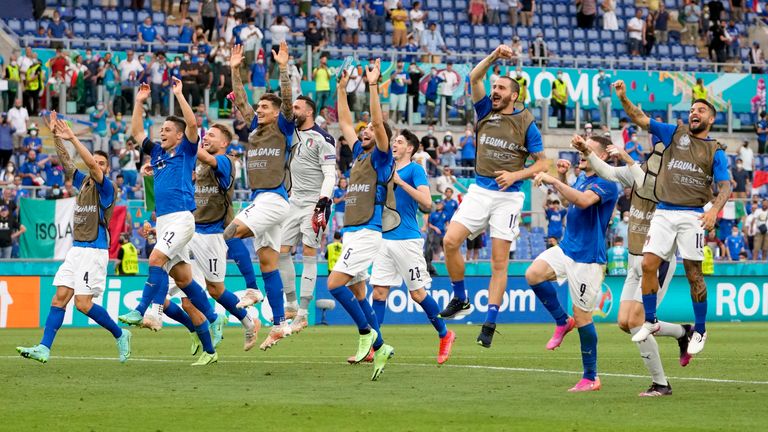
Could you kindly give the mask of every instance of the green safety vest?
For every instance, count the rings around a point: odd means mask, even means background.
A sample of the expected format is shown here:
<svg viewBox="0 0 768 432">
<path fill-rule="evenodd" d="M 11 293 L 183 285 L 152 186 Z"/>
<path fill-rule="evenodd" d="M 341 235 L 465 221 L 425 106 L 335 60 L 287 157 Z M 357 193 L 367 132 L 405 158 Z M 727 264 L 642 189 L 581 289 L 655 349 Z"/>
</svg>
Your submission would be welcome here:
<svg viewBox="0 0 768 432">
<path fill-rule="evenodd" d="M 6 69 L 7 73 L 6 74 L 8 82 L 8 88 L 15 91 L 18 88 L 18 84 L 20 80 L 20 72 L 18 66 L 7 65 Z"/>
<path fill-rule="evenodd" d="M 697 85 L 693 87 L 692 91 L 694 100 L 698 99 L 702 99 L 706 100 L 707 98 L 707 91 L 705 87 Z"/>
<path fill-rule="evenodd" d="M 342 249 L 342 244 L 339 242 L 333 242 L 327 246 L 328 262 L 328 268 L 329 272 L 332 270 L 341 255 Z"/>
<path fill-rule="evenodd" d="M 706 244 L 703 249 L 703 254 L 704 256 L 702 266 L 702 273 L 705 275 L 714 275 L 714 254 L 711 248 Z"/>
<path fill-rule="evenodd" d="M 33 76 L 40 70 L 40 64 L 35 64 L 30 66 L 26 73 L 26 82 L 25 86 L 27 90 L 36 91 L 40 89 L 40 77 L 33 80 Z"/>
<path fill-rule="evenodd" d="M 118 269 L 119 274 L 128 275 L 137 274 L 139 269 L 138 266 L 138 254 L 137 250 L 133 244 L 129 242 L 120 246 L 123 252 L 121 264 Z"/>
</svg>

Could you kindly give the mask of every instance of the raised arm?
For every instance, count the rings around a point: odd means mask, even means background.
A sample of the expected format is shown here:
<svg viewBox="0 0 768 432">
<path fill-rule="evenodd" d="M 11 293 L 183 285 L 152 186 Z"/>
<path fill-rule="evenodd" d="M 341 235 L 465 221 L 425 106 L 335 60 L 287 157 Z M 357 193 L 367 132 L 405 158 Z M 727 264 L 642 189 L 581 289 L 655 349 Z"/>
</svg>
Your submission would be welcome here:
<svg viewBox="0 0 768 432">
<path fill-rule="evenodd" d="M 638 179 L 634 178 L 633 173 L 630 169 L 630 166 L 634 166 L 635 162 L 624 151 L 612 146 L 607 147 L 609 154 L 618 156 L 628 164 L 626 166 L 616 167 L 610 165 L 595 155 L 588 147 L 584 138 L 577 134 L 572 137 L 571 143 L 574 148 L 581 152 L 583 156 L 587 158 L 591 166 L 600 177 L 610 181 L 621 183 L 624 187 L 631 187 Z M 644 177 L 641 175 L 638 182 L 638 186 L 642 186 Z M 624 154 L 629 160 L 624 159 Z M 642 168 L 639 173 L 643 173 Z"/>
<path fill-rule="evenodd" d="M 617 80 L 614 84 L 614 88 L 623 108 L 629 117 L 631 121 L 647 131 L 650 125 L 650 118 L 638 107 L 633 104 L 626 95 L 626 84 L 621 80 Z"/>
<path fill-rule="evenodd" d="M 430 209 L 432 205 L 432 201 L 429 186 L 422 185 L 415 188 L 401 179 L 395 169 L 393 181 L 396 185 L 404 190 L 409 196 L 415 200 L 421 209 Z"/>
<path fill-rule="evenodd" d="M 230 60 L 231 74 L 233 90 L 235 98 L 235 105 L 242 115 L 247 124 L 250 125 L 255 115 L 253 108 L 250 104 L 240 75 L 239 68 L 243 60 L 243 49 L 242 45 L 234 45 L 231 51 Z"/>
<path fill-rule="evenodd" d="M 380 59 L 376 59 L 374 63 L 368 65 L 366 69 L 366 78 L 368 82 L 370 90 L 370 99 L 371 119 L 377 147 L 380 151 L 385 153 L 389 152 L 390 146 L 389 140 L 386 133 L 379 96 L 378 82 L 381 74 L 380 69 Z"/>
<path fill-rule="evenodd" d="M 81 143 L 67 123 L 62 120 L 56 120 L 55 133 L 60 139 L 69 140 L 74 146 L 77 152 L 87 167 L 90 175 L 97 183 L 102 184 L 104 179 L 104 173 L 89 150 Z"/>
<path fill-rule="evenodd" d="M 542 184 L 549 184 L 553 186 L 563 199 L 581 209 L 584 209 L 600 201 L 599 195 L 590 190 L 584 191 L 580 191 L 555 178 L 544 172 L 537 174 L 534 180 L 534 184 L 538 186 Z"/>
<path fill-rule="evenodd" d="M 62 140 L 56 133 L 57 115 L 56 111 L 51 111 L 50 116 L 48 117 L 43 116 L 43 120 L 53 135 L 55 148 L 60 161 L 64 170 L 66 180 L 67 179 L 72 179 L 76 168 Z"/>
<path fill-rule="evenodd" d="M 281 112 L 286 119 L 290 121 L 293 120 L 292 97 L 292 88 L 290 78 L 288 71 L 289 51 L 287 43 L 284 41 L 280 43 L 279 52 L 272 51 L 275 60 L 279 67 L 280 94 L 282 102 L 280 108 Z"/>
<path fill-rule="evenodd" d="M 339 126 L 347 144 L 351 147 L 358 139 L 354 129 L 354 125 L 347 99 L 346 87 L 349 79 L 348 71 L 343 70 L 337 84 L 337 102 Z"/>
<path fill-rule="evenodd" d="M 140 85 L 137 93 L 132 115 L 131 120 L 131 131 L 133 136 L 138 144 L 141 145 L 147 136 L 143 123 L 143 115 L 144 111 L 143 104 L 150 96 L 151 92 L 149 84 L 144 83 Z"/>
<path fill-rule="evenodd" d="M 176 77 L 172 77 L 172 90 L 175 97 L 178 102 L 182 112 L 184 120 L 186 124 L 185 134 L 188 140 L 193 143 L 197 143 L 199 137 L 198 133 L 197 120 L 193 110 L 183 95 L 182 81 Z"/>
<path fill-rule="evenodd" d="M 473 102 L 478 102 L 486 96 L 486 90 L 484 86 L 484 81 L 488 71 L 498 59 L 512 59 L 513 55 L 511 48 L 503 44 L 497 47 L 491 54 L 477 64 L 470 73 L 469 77 L 472 90 L 472 98 Z"/>
</svg>

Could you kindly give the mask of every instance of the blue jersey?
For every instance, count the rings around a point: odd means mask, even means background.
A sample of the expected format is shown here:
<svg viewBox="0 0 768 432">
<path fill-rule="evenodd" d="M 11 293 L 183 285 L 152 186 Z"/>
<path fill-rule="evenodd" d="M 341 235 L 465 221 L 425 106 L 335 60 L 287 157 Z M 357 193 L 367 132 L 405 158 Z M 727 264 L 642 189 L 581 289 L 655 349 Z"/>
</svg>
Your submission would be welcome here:
<svg viewBox="0 0 768 432">
<path fill-rule="evenodd" d="M 762 119 L 757 121 L 757 128 L 760 129 L 767 129 L 768 127 L 768 121 L 766 120 L 762 120 Z M 757 138 L 758 142 L 766 142 L 767 139 L 768 141 L 768 133 L 757 133 Z"/>
<path fill-rule="evenodd" d="M 244 147 L 238 142 L 233 142 L 226 148 L 226 153 L 229 154 L 234 150 L 237 154 L 242 155 L 244 152 Z"/>
<path fill-rule="evenodd" d="M 605 236 L 610 220 L 618 199 L 618 188 L 616 184 L 594 175 L 592 176 L 582 176 L 574 183 L 573 188 L 581 192 L 591 191 L 597 194 L 600 198 L 599 202 L 584 209 L 579 208 L 572 203 L 569 207 L 567 213 L 565 235 L 560 245 L 565 255 L 577 262 L 584 263 L 593 263 L 606 264 L 606 243 Z"/>
<path fill-rule="evenodd" d="M 99 194 L 99 218 L 103 218 L 104 211 L 112 205 L 115 197 L 115 190 L 112 181 L 104 175 L 102 185 L 95 182 L 95 186 Z M 89 242 L 73 241 L 73 246 L 86 248 L 109 249 L 109 236 L 106 228 L 100 225 L 98 229 L 98 235 L 95 241 Z M 73 176 L 73 187 L 80 189 L 87 175 L 77 169 Z"/>
<path fill-rule="evenodd" d="M 41 138 L 28 136 L 23 139 L 23 147 L 35 150 L 39 154 L 43 148 L 43 144 Z"/>
<path fill-rule="evenodd" d="M 394 168 L 392 150 L 391 145 L 386 153 L 380 151 L 375 144 L 371 152 L 365 154 L 361 140 L 354 143 L 353 152 L 353 160 L 357 161 L 360 158 L 371 157 L 371 163 L 377 174 L 376 202 L 385 202 L 387 193 L 386 183 L 391 177 Z M 373 216 L 367 224 L 352 226 L 345 226 L 342 231 L 345 232 L 354 232 L 363 229 L 378 231 L 382 231 L 382 205 L 379 204 L 375 205 Z"/>
<path fill-rule="evenodd" d="M 394 191 L 396 202 L 396 210 L 399 214 L 400 218 L 400 224 L 396 229 L 384 233 L 383 238 L 387 240 L 398 240 L 421 239 L 421 233 L 417 217 L 418 203 L 402 187 L 396 187 Z M 417 189 L 421 186 L 425 186 L 429 187 L 427 176 L 422 166 L 411 161 L 410 163 L 396 171 L 401 179 L 415 189 Z"/>
<path fill-rule="evenodd" d="M 295 122 L 291 120 L 290 121 L 283 116 L 281 111 L 278 116 L 278 125 L 280 132 L 285 136 L 286 147 L 284 151 L 286 163 L 289 159 L 295 127 Z M 272 192 L 277 194 L 288 200 L 288 194 L 283 182 L 281 185 L 273 189 L 252 189 L 251 200 L 254 200 L 257 195 L 264 192 Z M 249 131 L 249 134 L 256 130 L 258 126 L 258 117 L 254 115 Z"/>
<path fill-rule="evenodd" d="M 191 26 L 185 25 L 181 27 L 178 39 L 178 43 L 184 44 L 191 43 L 193 38 L 194 30 Z M 234 34 L 239 34 L 238 32 Z"/>
<path fill-rule="evenodd" d="M 333 198 L 336 199 L 344 198 L 346 194 L 346 190 L 336 187 L 333 193 Z M 343 199 L 334 205 L 335 211 L 338 212 L 345 212 L 346 203 L 346 199 Z"/>
<path fill-rule="evenodd" d="M 713 162 L 713 177 L 715 182 L 728 181 L 731 179 L 728 167 L 728 162 L 724 151 L 718 148 L 714 153 Z M 671 141 L 677 129 L 677 125 L 667 124 L 651 119 L 650 121 L 649 132 L 659 138 L 666 148 L 671 144 Z M 703 212 L 703 209 L 699 207 L 690 207 L 678 206 L 660 201 L 657 208 L 664 210 L 683 210 Z"/>
<path fill-rule="evenodd" d="M 562 238 L 563 234 L 563 217 L 565 217 L 567 213 L 567 209 L 553 210 L 549 208 L 545 210 L 546 218 L 548 222 L 547 237 L 554 237 L 558 239 L 558 240 Z"/>
<path fill-rule="evenodd" d="M 259 64 L 254 62 L 251 66 L 250 70 L 251 72 L 251 85 L 254 87 L 266 87 L 266 69 L 263 63 Z"/>
<path fill-rule="evenodd" d="M 445 200 L 444 201 L 444 211 L 446 214 L 447 220 L 451 220 L 454 214 L 458 208 L 459 204 L 455 199 L 449 199 Z"/>
<path fill-rule="evenodd" d="M 728 249 L 732 261 L 739 261 L 739 255 L 745 246 L 744 237 L 740 233 L 736 235 L 730 235 L 726 240 L 726 245 Z"/>
<path fill-rule="evenodd" d="M 186 211 L 193 212 L 196 208 L 194 197 L 194 187 L 192 178 L 197 158 L 197 143 L 191 143 L 184 133 L 181 142 L 177 147 L 169 152 L 164 151 L 161 146 L 145 138 L 142 147 L 144 153 L 150 155 L 154 176 L 154 182 L 156 213 L 158 217 L 172 213 Z"/>
<path fill-rule="evenodd" d="M 217 166 L 215 170 L 215 175 L 222 190 L 227 191 L 230 186 L 232 178 L 232 167 L 231 160 L 225 155 L 217 155 L 215 158 L 217 162 Z M 224 232 L 224 217 L 220 220 L 215 222 L 205 224 L 203 223 L 196 224 L 195 232 L 202 234 L 219 234 Z"/>
<path fill-rule="evenodd" d="M 442 211 L 435 211 L 430 214 L 429 219 L 429 223 L 434 226 L 440 230 L 440 234 L 441 236 L 445 234 L 445 228 L 446 224 L 449 220 L 444 210 Z"/>
<path fill-rule="evenodd" d="M 138 31 L 141 35 L 144 42 L 154 42 L 157 35 L 157 31 L 153 25 L 148 25 L 142 24 L 138 27 Z"/>
<path fill-rule="evenodd" d="M 48 28 L 51 32 L 51 36 L 54 38 L 64 38 L 65 34 L 68 29 L 68 24 L 60 20 L 58 24 L 52 21 L 49 23 Z"/>
<path fill-rule="evenodd" d="M 390 78 L 390 93 L 397 95 L 405 94 L 407 89 L 406 79 L 407 81 L 408 77 L 405 72 L 393 72 Z"/>
<path fill-rule="evenodd" d="M 528 152 L 532 154 L 542 152 L 543 150 L 543 143 L 540 131 L 533 121 L 526 132 L 526 136 L 524 144 Z M 487 96 L 474 104 L 478 122 L 487 116 L 492 112 L 492 103 L 489 97 Z M 486 177 L 477 175 L 476 182 L 478 186 L 488 190 L 499 191 L 500 188 L 493 177 Z M 506 189 L 505 192 L 519 192 L 524 181 L 518 181 Z M 515 111 L 516 114 L 523 111 Z"/>
<path fill-rule="evenodd" d="M 46 164 L 44 168 L 45 174 L 45 182 L 46 186 L 51 186 L 56 185 L 63 186 L 64 180 L 64 174 L 62 169 L 60 165 L 52 165 L 49 160 Z"/>
</svg>

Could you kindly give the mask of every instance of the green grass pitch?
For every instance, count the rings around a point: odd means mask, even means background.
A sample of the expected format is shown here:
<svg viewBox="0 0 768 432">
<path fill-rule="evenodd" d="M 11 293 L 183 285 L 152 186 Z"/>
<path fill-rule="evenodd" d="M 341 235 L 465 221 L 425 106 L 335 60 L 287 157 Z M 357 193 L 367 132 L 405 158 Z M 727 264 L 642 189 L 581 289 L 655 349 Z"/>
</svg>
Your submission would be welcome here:
<svg viewBox="0 0 768 432">
<path fill-rule="evenodd" d="M 551 325 L 500 325 L 491 350 L 476 346 L 477 326 L 452 324 L 458 336 L 450 362 L 440 368 L 436 363 L 437 337 L 430 326 L 384 326 L 384 336 L 397 352 L 378 382 L 370 382 L 371 364 L 351 366 L 344 361 L 356 347 L 356 332 L 349 326 L 313 327 L 285 340 L 269 351 L 242 352 L 242 331 L 236 326 L 227 327 L 218 364 L 203 368 L 190 368 L 189 339 L 185 331 L 167 327 L 156 335 L 146 330 L 133 330 L 133 357 L 125 366 L 118 363 L 113 339 L 103 329 L 61 329 L 47 365 L 20 358 L 13 347 L 38 343 L 42 330 L 0 330 L 0 430 L 147 431 L 323 431 L 617 431 L 768 431 L 768 348 L 765 323 L 710 324 L 706 349 L 684 369 L 677 364 L 678 345 L 670 338 L 658 338 L 664 363 L 674 394 L 668 398 L 640 399 L 636 395 L 650 384 L 636 347 L 613 325 L 599 324 L 599 368 L 604 388 L 598 392 L 571 395 L 565 391 L 580 378 L 580 358 L 577 332 L 570 334 L 561 348 L 552 353 L 543 348 L 552 331 Z"/>
</svg>

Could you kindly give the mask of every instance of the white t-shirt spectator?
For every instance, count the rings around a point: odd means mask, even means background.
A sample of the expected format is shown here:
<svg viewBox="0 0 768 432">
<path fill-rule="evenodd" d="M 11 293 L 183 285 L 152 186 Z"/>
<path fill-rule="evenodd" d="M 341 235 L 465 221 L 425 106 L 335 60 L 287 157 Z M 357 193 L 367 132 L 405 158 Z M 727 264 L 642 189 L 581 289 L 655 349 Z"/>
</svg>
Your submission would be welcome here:
<svg viewBox="0 0 768 432">
<path fill-rule="evenodd" d="M 348 94 L 353 93 L 365 93 L 365 86 L 363 83 L 363 78 L 358 73 L 356 67 L 352 73 L 347 83 L 346 90 Z"/>
<path fill-rule="evenodd" d="M 347 8 L 343 10 L 342 15 L 345 21 L 345 25 L 347 29 L 354 30 L 359 30 L 359 21 L 362 15 L 359 9 L 353 8 Z"/>
<path fill-rule="evenodd" d="M 456 87 L 458 84 L 458 77 L 455 71 L 448 72 L 444 70 L 445 71 L 440 72 L 439 76 L 444 79 L 440 89 L 440 94 L 444 96 L 452 96 Z"/>
<path fill-rule="evenodd" d="M 121 165 L 121 171 L 137 171 L 136 165 L 139 160 L 140 156 L 139 151 L 135 149 L 132 150 L 122 149 L 119 154 L 120 158 L 124 157 L 127 154 L 129 157 L 125 159 Z"/>
<path fill-rule="evenodd" d="M 19 58 L 19 70 L 22 75 L 26 73 L 29 67 L 31 67 L 34 62 L 35 61 L 31 58 L 26 56 L 23 56 Z"/>
<path fill-rule="evenodd" d="M 154 84 L 159 85 L 163 84 L 164 80 L 164 74 L 168 67 L 156 62 L 151 65 L 150 69 L 151 83 Z"/>
<path fill-rule="evenodd" d="M 263 39 L 263 34 L 259 28 L 254 25 L 253 26 L 249 25 L 241 30 L 240 37 L 243 42 L 243 47 L 245 51 L 251 51 L 255 50 L 259 46 L 260 46 Z"/>
<path fill-rule="evenodd" d="M 272 45 L 278 45 L 283 42 L 287 40 L 287 37 L 290 32 L 290 28 L 283 24 L 275 24 L 270 27 L 270 31 L 272 35 Z"/>
<path fill-rule="evenodd" d="M 409 12 L 410 22 L 411 20 L 413 30 L 419 32 L 423 32 L 425 29 L 425 25 L 423 20 L 425 13 L 423 10 L 419 9 L 420 10 L 412 10 Z"/>
<path fill-rule="evenodd" d="M 450 187 L 450 188 L 454 188 L 454 184 L 456 180 L 455 176 L 451 175 L 451 176 L 442 175 L 437 178 L 435 187 L 440 194 L 444 194 L 446 189 Z"/>
<path fill-rule="evenodd" d="M 628 37 L 638 40 L 642 40 L 642 33 L 644 25 L 644 20 L 634 17 L 629 20 L 627 28 L 628 28 Z"/>
<path fill-rule="evenodd" d="M 134 58 L 133 60 L 129 61 L 127 59 L 120 61 L 118 68 L 120 72 L 120 78 L 122 82 L 129 81 L 131 73 L 135 74 L 134 75 L 134 80 L 144 69 L 138 59 Z"/>
<path fill-rule="evenodd" d="M 7 116 L 9 121 L 14 129 L 16 130 L 16 134 L 26 134 L 27 130 L 27 122 L 29 121 L 29 117 L 27 109 L 25 107 L 17 108 L 14 106 L 7 112 Z"/>
<path fill-rule="evenodd" d="M 321 27 L 329 29 L 336 28 L 336 21 L 338 14 L 336 8 L 330 5 L 325 5 L 318 10 L 322 20 Z"/>
<path fill-rule="evenodd" d="M 423 148 L 417 152 L 413 154 L 412 158 L 413 162 L 417 163 L 417 164 L 421 165 L 424 170 L 427 171 L 427 165 L 428 161 L 430 158 L 429 154 L 425 151 L 424 152 Z"/>
<path fill-rule="evenodd" d="M 744 168 L 744 170 L 749 171 L 753 171 L 754 165 L 754 154 L 753 150 L 749 147 L 742 146 L 739 150 L 739 156 L 742 160 Z"/>
</svg>

